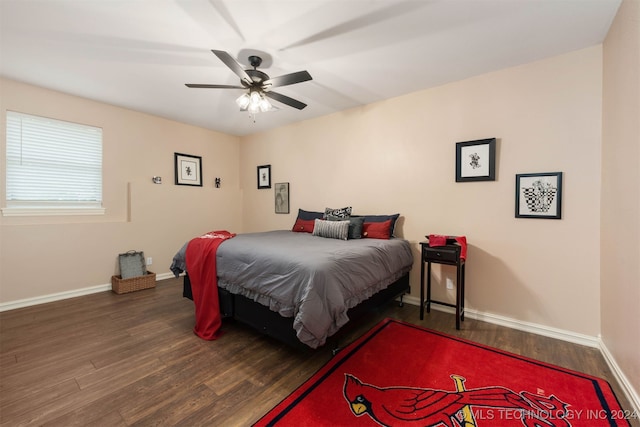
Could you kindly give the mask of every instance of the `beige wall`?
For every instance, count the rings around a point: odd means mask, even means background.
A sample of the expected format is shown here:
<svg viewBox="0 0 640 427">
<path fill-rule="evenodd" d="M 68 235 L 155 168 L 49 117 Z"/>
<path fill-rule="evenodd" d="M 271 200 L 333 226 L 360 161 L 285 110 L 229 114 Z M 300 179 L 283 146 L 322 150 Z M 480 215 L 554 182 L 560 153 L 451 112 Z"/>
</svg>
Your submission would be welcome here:
<svg viewBox="0 0 640 427">
<path fill-rule="evenodd" d="M 176 249 L 190 237 L 215 227 L 240 232 L 292 227 L 297 208 L 321 210 L 326 206 L 353 206 L 356 213 L 402 213 L 398 231 L 412 242 L 417 259 L 418 242 L 428 233 L 462 234 L 469 238 L 467 305 L 477 311 L 593 336 L 600 334 L 599 247 L 600 187 L 602 47 L 595 47 L 416 93 L 248 137 L 237 138 L 2 79 L 2 108 L 104 127 L 105 217 L 0 218 L 1 303 L 104 284 L 116 270 L 116 255 L 129 249 L 141 249 L 155 260 L 151 270 L 165 274 Z M 563 220 L 514 219 L 515 173 L 564 171 Z M 455 183 L 455 142 L 489 137 L 498 137 L 497 176 L 496 182 Z M 173 186 L 173 152 L 202 155 L 205 188 Z M 292 214 L 275 215 L 272 190 L 256 190 L 256 165 L 272 164 L 272 182 L 291 182 Z M 412 277 L 413 295 L 417 295 L 419 270 L 417 262 Z M 213 188 L 213 176 L 222 176 L 222 189 Z M 152 175 L 163 175 L 163 185 L 151 184 Z M 451 269 L 444 267 L 437 276 L 453 276 Z M 127 186 L 131 185 L 131 204 L 127 205 Z M 438 287 L 436 294 L 452 292 Z"/>
<path fill-rule="evenodd" d="M 142 250 L 154 260 L 149 269 L 157 273 L 168 273 L 172 257 L 186 240 L 205 231 L 222 228 L 241 230 L 241 191 L 239 185 L 239 139 L 234 137 L 8 80 L 2 79 L 0 83 L 0 112 L 11 110 L 103 127 L 103 197 L 107 215 L 96 217 L 0 217 L 0 303 L 4 303 L 66 292 L 110 283 L 110 277 L 117 272 L 117 254 L 133 249 Z M 202 156 L 204 187 L 174 186 L 174 152 Z M 0 130 L 2 135 L 0 197 L 4 201 L 5 123 L 3 118 Z M 222 187 L 216 190 L 212 184 L 216 176 L 222 177 Z M 162 176 L 163 184 L 155 186 L 150 179 L 155 175 Z"/>
<path fill-rule="evenodd" d="M 640 327 L 640 112 L 640 0 L 624 0 L 604 44 L 604 84 L 603 121 L 601 239 L 601 297 L 602 339 L 638 394 L 640 390 L 640 342 L 638 338 Z"/>
<path fill-rule="evenodd" d="M 241 178 L 245 193 L 243 212 L 245 231 L 292 227 L 297 209 L 322 210 L 327 207 L 353 206 L 355 214 L 402 213 L 401 233 L 413 243 L 416 260 L 411 279 L 413 296 L 419 293 L 418 243 L 429 233 L 466 235 L 470 244 L 467 271 L 467 306 L 473 310 L 592 336 L 600 334 L 599 246 L 602 77 L 602 46 L 596 47 L 481 76 L 244 138 L 241 151 Z M 564 175 L 563 220 L 514 219 L 515 173 L 563 171 Z M 496 182 L 455 183 L 455 142 L 498 137 Z M 273 214 L 273 190 L 256 190 L 256 165 L 272 164 L 273 182 L 291 182 L 291 215 Z M 453 271 L 445 268 L 443 274 L 453 276 Z"/>
<path fill-rule="evenodd" d="M 99 126 L 104 129 L 104 203 L 108 213 L 100 217 L 0 218 L 0 305 L 107 284 L 116 271 L 117 253 L 139 248 L 154 259 L 152 270 L 165 275 L 174 253 L 186 240 L 206 230 L 223 228 L 238 232 L 291 228 L 298 208 L 317 210 L 352 205 L 356 213 L 402 213 L 398 232 L 412 242 L 417 260 L 418 243 L 426 233 L 460 234 L 469 237 L 467 306 L 476 311 L 590 336 L 599 335 L 637 391 L 640 387 L 640 348 L 629 332 L 640 329 L 637 307 L 640 300 L 640 208 L 639 47 L 639 1 L 624 0 L 604 47 L 598 46 L 266 132 L 242 139 L 0 78 L 0 112 L 12 110 Z M 563 220 L 514 219 L 515 173 L 564 171 Z M 498 138 L 496 182 L 455 183 L 455 142 L 490 137 Z M 203 156 L 203 189 L 173 185 L 173 152 Z M 272 182 L 291 183 L 291 215 L 274 214 L 273 190 L 256 190 L 256 165 L 272 164 Z M 441 279 L 454 273 L 447 267 L 437 270 L 436 294 L 445 298 Z M 0 164 L 4 166 L 4 120 L 0 120 Z M 414 297 L 418 292 L 419 268 L 417 261 L 411 279 Z M 153 174 L 163 176 L 163 185 L 151 184 Z M 4 200 L 4 172 L 0 176 L 0 200 Z M 222 177 L 222 189 L 212 188 L 215 176 Z"/>
</svg>

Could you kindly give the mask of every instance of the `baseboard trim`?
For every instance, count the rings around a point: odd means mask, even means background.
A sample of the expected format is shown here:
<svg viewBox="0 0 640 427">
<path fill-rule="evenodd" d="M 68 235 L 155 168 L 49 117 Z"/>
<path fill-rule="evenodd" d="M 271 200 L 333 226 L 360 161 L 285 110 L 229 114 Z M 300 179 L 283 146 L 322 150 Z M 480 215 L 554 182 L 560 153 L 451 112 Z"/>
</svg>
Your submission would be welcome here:
<svg viewBox="0 0 640 427">
<path fill-rule="evenodd" d="M 522 331 L 558 339 L 569 342 L 596 348 L 600 348 L 599 338 L 560 329 L 514 319 L 503 316 L 485 312 L 480 312 L 476 310 L 465 308 L 465 317 L 503 326 Z M 451 307 L 435 304 L 430 307 L 435 310 L 455 314 L 455 309 Z M 405 296 L 403 300 L 410 304 L 420 306 L 419 297 L 410 296 Z"/>
<path fill-rule="evenodd" d="M 111 283 L 105 284 L 68 291 L 30 298 L 3 303 L 0 303 L 0 312 L 42 304 L 77 297 L 111 290 Z M 168 272 L 166 273 L 156 274 L 156 281 L 163 280 L 174 277 L 174 273 Z"/>
<path fill-rule="evenodd" d="M 599 342 L 600 344 L 599 348 L 601 353 L 615 376 L 618 383 L 623 390 L 627 398 L 633 407 L 634 413 L 636 414 L 640 414 L 640 396 L 618 365 L 613 356 L 600 338 Z"/>
<path fill-rule="evenodd" d="M 528 322 L 525 322 L 502 316 L 489 313 L 485 313 L 470 309 L 465 309 L 465 317 L 483 321 L 494 324 L 539 335 L 545 336 L 569 342 L 599 349 L 614 375 L 616 379 L 632 406 L 636 414 L 640 414 L 640 397 L 613 357 L 600 337 L 591 336 Z M 410 296 L 404 296 L 403 301 L 409 304 L 420 306 L 420 298 L 409 295 Z M 432 305 L 432 309 L 439 311 L 455 314 L 455 309 L 447 306 L 436 305 Z"/>
</svg>

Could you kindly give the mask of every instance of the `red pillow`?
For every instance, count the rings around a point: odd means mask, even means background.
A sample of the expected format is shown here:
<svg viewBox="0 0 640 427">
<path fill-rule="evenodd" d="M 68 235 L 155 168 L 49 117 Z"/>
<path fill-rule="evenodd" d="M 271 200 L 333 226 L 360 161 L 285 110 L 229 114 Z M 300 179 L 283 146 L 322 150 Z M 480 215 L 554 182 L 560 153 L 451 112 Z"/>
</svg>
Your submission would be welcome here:
<svg viewBox="0 0 640 427">
<path fill-rule="evenodd" d="M 391 231 L 391 219 L 383 222 L 365 222 L 363 225 L 362 237 L 365 238 L 390 239 Z"/>
<path fill-rule="evenodd" d="M 297 218 L 295 223 L 292 229 L 292 231 L 297 232 L 303 232 L 312 233 L 314 228 L 315 221 L 314 219 L 310 220 L 305 220 L 298 218 Z"/>
</svg>

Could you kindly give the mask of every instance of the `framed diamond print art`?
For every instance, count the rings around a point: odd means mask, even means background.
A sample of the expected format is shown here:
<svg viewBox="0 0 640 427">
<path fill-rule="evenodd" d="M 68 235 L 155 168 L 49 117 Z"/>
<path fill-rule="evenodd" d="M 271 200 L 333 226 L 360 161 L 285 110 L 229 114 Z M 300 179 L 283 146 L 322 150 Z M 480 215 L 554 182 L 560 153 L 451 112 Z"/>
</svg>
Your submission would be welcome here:
<svg viewBox="0 0 640 427">
<path fill-rule="evenodd" d="M 561 219 L 562 195 L 562 172 L 550 172 L 548 173 L 536 173 L 516 174 L 516 195 L 515 218 L 524 218 Z"/>
</svg>

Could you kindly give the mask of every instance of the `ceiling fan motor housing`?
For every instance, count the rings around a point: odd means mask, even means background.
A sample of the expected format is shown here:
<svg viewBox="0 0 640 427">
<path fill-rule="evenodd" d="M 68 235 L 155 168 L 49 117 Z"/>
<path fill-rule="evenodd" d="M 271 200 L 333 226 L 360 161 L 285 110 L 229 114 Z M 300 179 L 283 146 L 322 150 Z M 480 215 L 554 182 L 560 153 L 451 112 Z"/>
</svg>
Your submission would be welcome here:
<svg viewBox="0 0 640 427">
<path fill-rule="evenodd" d="M 263 82 L 269 79 L 269 76 L 265 73 L 258 70 L 256 68 L 260 66 L 262 62 L 262 58 L 258 56 L 252 55 L 248 57 L 248 59 L 250 64 L 254 69 L 244 70 L 251 79 L 253 83 L 249 84 L 246 82 L 242 81 L 242 84 L 246 87 L 260 87 Z"/>
<path fill-rule="evenodd" d="M 252 55 L 248 57 L 249 62 L 252 67 L 256 68 L 260 66 L 262 62 L 262 58 L 261 57 Z"/>
<path fill-rule="evenodd" d="M 269 76 L 265 73 L 255 69 L 253 70 L 245 70 L 247 74 L 252 80 L 254 85 L 250 85 L 246 84 L 242 79 L 242 84 L 248 87 L 256 85 L 260 85 L 265 81 L 269 79 Z"/>
</svg>

